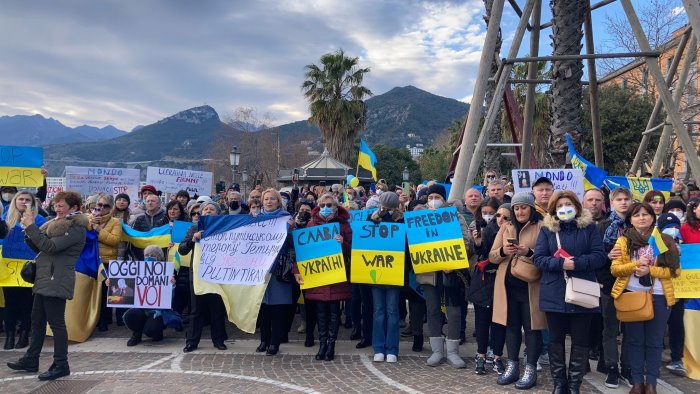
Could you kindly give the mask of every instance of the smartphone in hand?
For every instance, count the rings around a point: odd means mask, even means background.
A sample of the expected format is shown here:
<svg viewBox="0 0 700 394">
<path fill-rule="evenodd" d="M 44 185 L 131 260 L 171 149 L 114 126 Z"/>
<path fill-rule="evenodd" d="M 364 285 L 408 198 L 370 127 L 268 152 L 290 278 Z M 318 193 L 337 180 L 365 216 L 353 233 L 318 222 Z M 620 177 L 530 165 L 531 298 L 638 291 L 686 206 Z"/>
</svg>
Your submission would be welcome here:
<svg viewBox="0 0 700 394">
<path fill-rule="evenodd" d="M 508 238 L 507 241 L 509 244 L 517 246 L 518 244 L 517 239 L 513 238 Z"/>
</svg>

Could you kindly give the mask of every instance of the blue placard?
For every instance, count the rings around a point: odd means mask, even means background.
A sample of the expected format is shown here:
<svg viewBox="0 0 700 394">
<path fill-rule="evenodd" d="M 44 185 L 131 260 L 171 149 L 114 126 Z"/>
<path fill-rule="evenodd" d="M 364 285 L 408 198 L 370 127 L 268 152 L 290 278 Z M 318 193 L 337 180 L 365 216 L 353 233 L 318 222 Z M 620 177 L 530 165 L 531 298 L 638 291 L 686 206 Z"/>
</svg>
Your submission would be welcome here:
<svg viewBox="0 0 700 394">
<path fill-rule="evenodd" d="M 43 148 L 23 146 L 0 146 L 0 167 L 38 168 L 43 167 Z"/>
<path fill-rule="evenodd" d="M 369 221 L 357 221 L 351 223 L 353 235 L 353 250 L 375 250 L 380 251 L 405 252 L 405 225 L 402 223 L 376 223 Z"/>
<path fill-rule="evenodd" d="M 194 224 L 190 222 L 180 221 L 176 220 L 173 224 L 171 231 L 171 239 L 173 243 L 179 243 L 183 241 L 189 228 Z"/>
<path fill-rule="evenodd" d="M 462 239 L 462 234 L 458 214 L 455 207 L 449 207 L 433 210 L 423 210 L 407 212 L 404 215 L 404 221 L 406 225 L 406 233 L 409 243 L 414 245 L 423 243 L 441 241 L 456 239 Z"/>
<path fill-rule="evenodd" d="M 326 256 L 330 256 L 335 254 L 342 253 L 341 244 L 333 238 L 337 235 L 340 235 L 340 228 L 338 223 L 332 223 L 295 230 L 292 232 L 296 256 L 296 260 L 300 262 L 315 259 Z"/>
</svg>

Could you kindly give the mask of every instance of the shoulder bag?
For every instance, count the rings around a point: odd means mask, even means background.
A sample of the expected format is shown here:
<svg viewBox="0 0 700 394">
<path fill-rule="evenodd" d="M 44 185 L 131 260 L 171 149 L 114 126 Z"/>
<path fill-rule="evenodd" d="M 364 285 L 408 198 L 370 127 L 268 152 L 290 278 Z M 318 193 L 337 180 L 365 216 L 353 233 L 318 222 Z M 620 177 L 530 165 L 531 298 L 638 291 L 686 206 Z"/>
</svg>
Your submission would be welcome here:
<svg viewBox="0 0 700 394">
<path fill-rule="evenodd" d="M 25 282 L 33 284 L 35 283 L 36 275 L 36 265 L 34 261 L 26 261 L 23 266 L 20 272 L 20 275 Z"/>
<path fill-rule="evenodd" d="M 649 291 L 642 292 L 638 291 L 623 292 L 614 302 L 617 319 L 622 322 L 638 322 L 652 320 L 654 317 L 653 296 L 654 281 L 652 277 L 652 285 Z"/>
<path fill-rule="evenodd" d="M 599 307 L 600 291 L 600 285 L 596 282 L 574 277 L 568 275 L 566 270 L 563 270 L 564 277 L 566 282 L 565 301 L 567 303 L 576 305 L 590 309 Z M 556 232 L 557 245 L 560 250 L 561 248 L 561 244 L 559 234 L 560 233 Z"/>
<path fill-rule="evenodd" d="M 531 259 L 524 256 L 519 256 L 515 255 L 511 262 L 511 274 L 515 277 L 526 282 L 530 283 L 538 281 L 541 277 L 541 271 L 532 263 Z"/>
</svg>

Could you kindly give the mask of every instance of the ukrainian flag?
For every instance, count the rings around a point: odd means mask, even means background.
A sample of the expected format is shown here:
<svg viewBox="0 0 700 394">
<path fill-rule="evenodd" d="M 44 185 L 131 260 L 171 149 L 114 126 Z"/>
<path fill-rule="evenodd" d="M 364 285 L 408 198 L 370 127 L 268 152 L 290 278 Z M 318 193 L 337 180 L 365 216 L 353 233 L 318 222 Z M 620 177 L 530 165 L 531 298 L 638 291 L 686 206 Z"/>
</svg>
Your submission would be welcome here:
<svg viewBox="0 0 700 394">
<path fill-rule="evenodd" d="M 376 164 L 377 160 L 375 154 L 371 150 L 364 140 L 360 139 L 360 144 L 358 160 L 358 166 L 363 168 L 371 172 L 373 177 L 373 180 L 377 180 L 376 168 Z"/>
<path fill-rule="evenodd" d="M 587 190 L 595 187 L 601 189 L 608 174 L 606 171 L 596 166 L 587 160 L 576 151 L 573 145 L 573 143 L 568 133 L 567 132 L 566 138 L 571 159 L 571 164 L 574 169 L 581 169 L 584 177 L 584 189 Z"/>
<path fill-rule="evenodd" d="M 656 257 L 668 251 L 668 248 L 665 244 L 662 238 L 658 227 L 654 227 L 654 229 L 648 241 L 653 250 L 653 254 L 655 258 Z"/>
<path fill-rule="evenodd" d="M 683 361 L 687 371 L 688 377 L 695 380 L 700 380 L 700 336 L 690 334 L 685 337 Z M 685 329 L 687 333 L 694 333 L 696 328 L 700 328 L 700 299 L 689 299 L 685 305 L 684 320 Z"/>
<path fill-rule="evenodd" d="M 168 224 L 152 229 L 147 232 L 143 232 L 135 230 L 122 222 L 122 236 L 121 240 L 124 241 L 129 242 L 136 247 L 142 249 L 146 248 L 149 245 L 156 245 L 162 248 L 167 248 L 171 240 L 171 230 Z"/>
<path fill-rule="evenodd" d="M 652 190 L 658 190 L 662 192 L 667 201 L 670 197 L 670 193 L 674 182 L 673 179 L 655 178 L 632 177 L 618 176 L 611 176 L 606 178 L 604 183 L 611 190 L 620 187 L 624 187 L 628 189 L 632 192 L 633 199 L 637 201 L 642 201 L 646 193 Z"/>
</svg>

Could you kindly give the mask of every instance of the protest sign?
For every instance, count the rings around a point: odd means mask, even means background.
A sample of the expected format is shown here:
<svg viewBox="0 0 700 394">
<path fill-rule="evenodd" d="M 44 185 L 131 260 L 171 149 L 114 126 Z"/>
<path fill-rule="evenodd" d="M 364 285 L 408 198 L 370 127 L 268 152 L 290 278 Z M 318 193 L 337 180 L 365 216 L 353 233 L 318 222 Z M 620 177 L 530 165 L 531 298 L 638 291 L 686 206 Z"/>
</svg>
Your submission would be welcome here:
<svg viewBox="0 0 700 394">
<path fill-rule="evenodd" d="M 583 174 L 580 169 L 514 169 L 512 172 L 512 178 L 515 193 L 522 192 L 531 192 L 533 184 L 538 178 L 545 177 L 552 181 L 554 191 L 563 190 L 569 190 L 575 192 L 578 198 L 582 201 L 584 192 L 584 185 Z"/>
<path fill-rule="evenodd" d="M 411 259 L 415 273 L 421 273 L 468 268 L 469 266 L 466 247 L 462 235 L 459 219 L 459 215 L 454 207 L 450 207 L 433 210 L 421 210 L 404 213 L 404 218 Z"/>
<path fill-rule="evenodd" d="M 27 187 L 39 187 L 43 185 L 44 179 L 44 175 L 40 172 L 43 165 L 43 148 L 23 146 L 0 146 L 0 185 L 4 186 Z"/>
<path fill-rule="evenodd" d="M 198 195 L 210 195 L 212 192 L 212 173 L 208 172 L 187 170 L 166 168 L 154 167 L 147 167 L 146 183 L 155 186 L 157 190 L 169 193 L 176 193 L 181 190 L 186 190 L 191 196 Z"/>
<path fill-rule="evenodd" d="M 66 189 L 74 191 L 84 195 L 92 195 L 100 193 L 116 196 L 117 194 L 124 193 L 130 196 L 132 207 L 135 207 L 138 203 L 138 195 L 140 180 L 140 170 L 136 169 L 93 167 L 83 167 L 65 166 Z"/>
<path fill-rule="evenodd" d="M 681 270 L 681 275 L 677 278 L 673 278 L 674 291 L 676 298 L 700 298 L 700 244 L 680 244 L 681 252 L 680 260 Z"/>
<path fill-rule="evenodd" d="M 171 234 L 171 242 L 178 244 L 183 241 L 187 233 L 187 231 L 194 225 L 190 222 L 176 220 L 173 223 Z"/>
<path fill-rule="evenodd" d="M 353 221 L 351 225 L 353 237 L 352 241 L 351 264 L 351 283 L 361 283 L 404 286 L 405 243 L 406 232 L 404 223 L 377 223 L 366 221 Z"/>
<path fill-rule="evenodd" d="M 171 279 L 174 275 L 173 262 L 141 261 L 125 261 L 113 260 L 109 262 L 107 273 L 110 282 L 108 290 L 107 307 L 126 308 L 170 309 L 172 300 L 172 288 Z"/>
<path fill-rule="evenodd" d="M 199 220 L 204 220 L 205 236 L 201 241 L 201 260 L 199 270 L 199 278 L 207 282 L 225 284 L 257 285 L 263 283 L 271 267 L 275 261 L 287 237 L 287 221 L 290 216 L 283 216 L 268 218 L 261 216 L 254 218 L 248 215 L 230 215 L 212 218 L 206 216 Z"/>
<path fill-rule="evenodd" d="M 342 282 L 347 280 L 341 244 L 333 238 L 340 234 L 340 228 L 338 223 L 332 223 L 293 231 L 293 238 L 297 261 L 297 267 L 304 281 L 300 289 L 307 289 Z"/>
<path fill-rule="evenodd" d="M 32 287 L 33 284 L 24 281 L 20 274 L 22 268 L 28 260 L 26 259 L 18 259 L 2 257 L 0 260 L 0 287 Z"/>
</svg>

